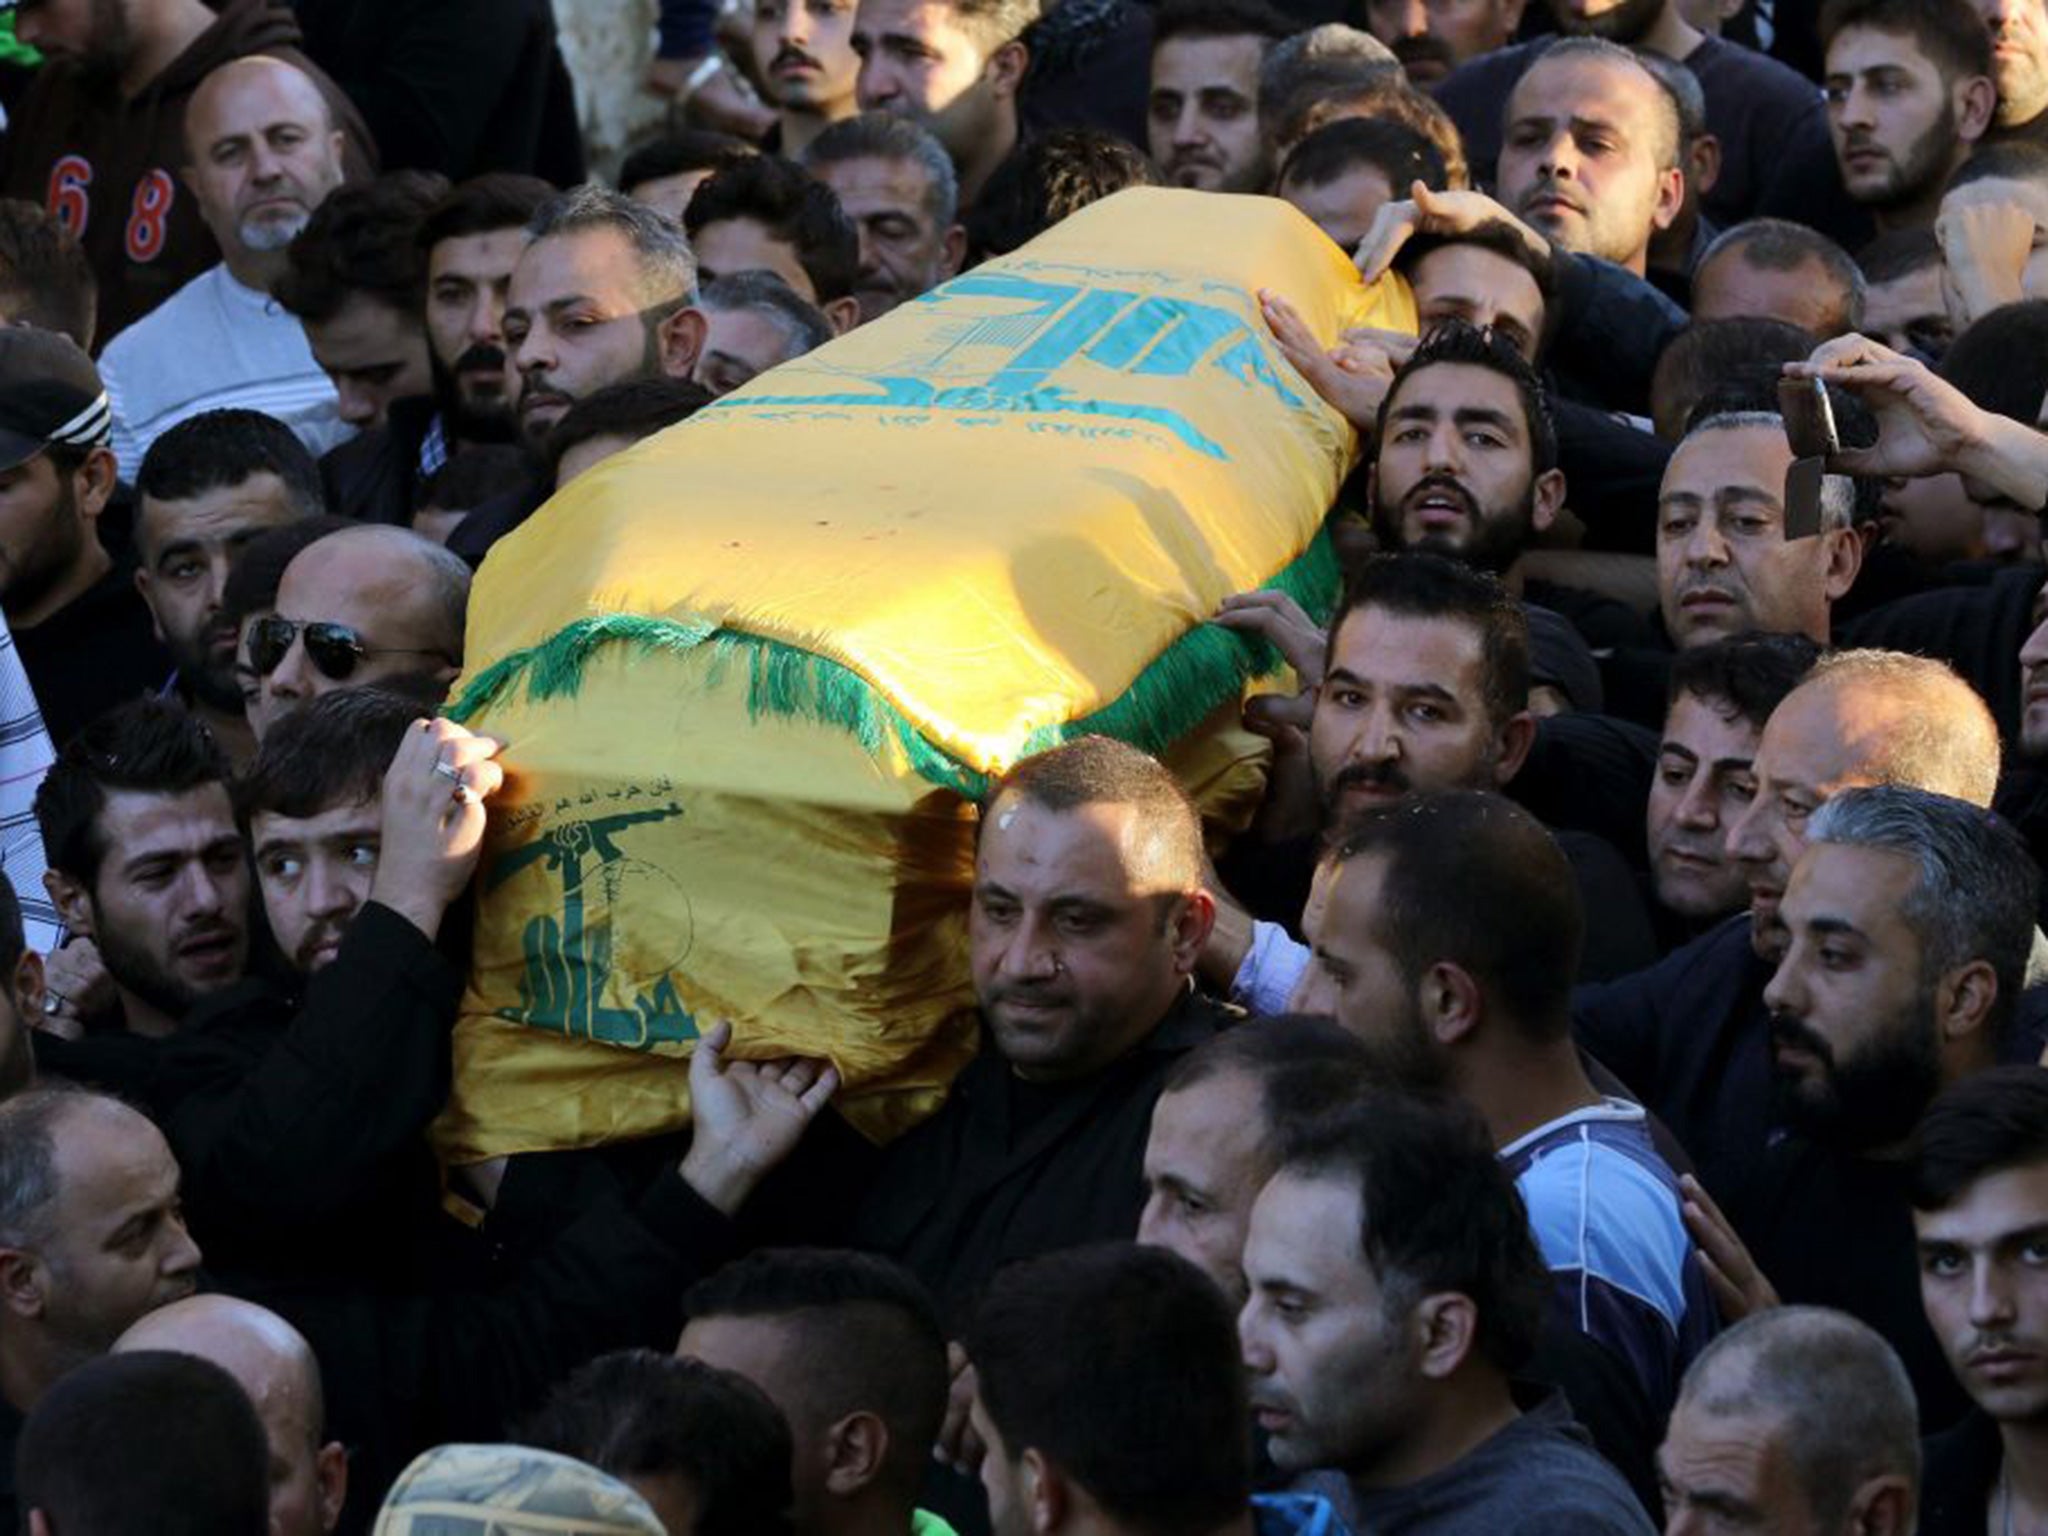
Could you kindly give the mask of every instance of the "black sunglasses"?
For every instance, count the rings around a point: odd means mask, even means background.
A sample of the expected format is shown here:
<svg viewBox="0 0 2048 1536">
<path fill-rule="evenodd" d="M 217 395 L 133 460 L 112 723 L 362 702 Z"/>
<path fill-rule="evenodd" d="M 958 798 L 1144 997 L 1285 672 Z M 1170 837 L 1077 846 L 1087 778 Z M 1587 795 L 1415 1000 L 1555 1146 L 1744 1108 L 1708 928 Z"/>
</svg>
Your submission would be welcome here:
<svg viewBox="0 0 2048 1536">
<path fill-rule="evenodd" d="M 446 656 L 436 649 L 377 647 L 368 646 L 357 632 L 348 626 L 324 621 L 300 622 L 273 615 L 256 621 L 249 634 L 247 649 L 249 663 L 259 676 L 269 676 L 288 654 L 296 637 L 303 634 L 308 657 L 323 676 L 336 682 L 348 680 L 360 662 L 374 654 L 405 654 Z"/>
</svg>

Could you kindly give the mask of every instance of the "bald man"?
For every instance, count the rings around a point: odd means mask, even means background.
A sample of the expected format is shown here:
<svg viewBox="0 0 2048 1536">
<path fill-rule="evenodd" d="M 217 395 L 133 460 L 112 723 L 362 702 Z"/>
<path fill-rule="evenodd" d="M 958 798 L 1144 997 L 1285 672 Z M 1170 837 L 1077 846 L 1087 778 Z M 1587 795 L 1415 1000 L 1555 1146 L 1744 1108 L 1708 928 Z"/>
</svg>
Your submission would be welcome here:
<svg viewBox="0 0 2048 1536">
<path fill-rule="evenodd" d="M 317 456 L 346 438 L 332 383 L 314 359 L 299 322 L 271 301 L 270 289 L 285 267 L 285 249 L 342 180 L 345 139 L 319 83 L 303 70 L 276 58 L 248 57 L 222 65 L 200 82 L 187 111 L 182 179 L 224 258 L 107 344 L 101 369 L 115 412 L 114 450 L 124 479 L 133 481 L 149 444 L 166 429 L 204 409 L 240 405 L 283 420 Z"/>
<path fill-rule="evenodd" d="M 405 528 L 366 526 L 328 535 L 296 556 L 280 582 L 275 613 L 251 627 L 246 656 L 262 683 L 249 718 L 258 740 L 283 713 L 311 699 L 340 688 L 378 684 L 438 704 L 461 667 L 464 622 L 471 574 L 462 560 L 438 544 Z"/>
<path fill-rule="evenodd" d="M 1914 1392 L 1896 1353 L 1871 1327 L 1845 1314 L 1817 1307 L 1784 1307 L 1763 1312 L 1728 1331 L 1702 1352 L 1686 1375 L 1658 1460 L 1670 1533 L 1723 1528 L 1727 1522 L 1767 1531 L 1806 1531 L 1821 1536 L 1907 1536 L 1914 1529 L 1921 1459 Z"/>
<path fill-rule="evenodd" d="M 114 1352 L 172 1351 L 201 1358 L 223 1368 L 249 1394 L 263 1426 L 270 1453 L 271 1536 L 330 1536 L 340 1521 L 348 1483 L 347 1450 L 337 1441 L 325 1440 L 325 1408 L 319 1364 L 305 1338 L 285 1320 L 258 1305 L 226 1296 L 205 1295 L 173 1303 L 145 1316 L 114 1343 Z"/>
<path fill-rule="evenodd" d="M 351 175 L 372 174 L 375 154 L 362 119 L 337 86 L 292 45 L 301 35 L 288 0 L 240 0 L 232 6 L 209 5 L 202 0 L 130 0 L 90 4 L 69 1 L 20 7 L 17 35 L 42 51 L 45 60 L 21 102 L 9 104 L 7 153 L 0 167 L 0 194 L 45 205 L 82 242 L 98 280 L 102 335 L 113 335 L 161 303 L 215 259 L 216 247 L 177 173 L 187 162 L 181 137 L 190 102 L 209 70 L 258 52 L 307 72 L 330 104 L 349 142 Z"/>
</svg>

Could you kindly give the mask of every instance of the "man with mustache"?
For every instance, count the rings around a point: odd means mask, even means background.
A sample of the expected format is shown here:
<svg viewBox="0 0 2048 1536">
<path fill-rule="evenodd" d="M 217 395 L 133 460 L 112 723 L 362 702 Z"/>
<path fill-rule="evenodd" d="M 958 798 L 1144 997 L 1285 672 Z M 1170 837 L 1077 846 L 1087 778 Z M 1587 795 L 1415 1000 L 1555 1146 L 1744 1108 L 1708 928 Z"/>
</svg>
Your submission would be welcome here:
<svg viewBox="0 0 2048 1536">
<path fill-rule="evenodd" d="M 1766 1300 L 1771 1289 L 1788 1301 L 1836 1307 L 1866 1321 L 1895 1346 L 1914 1383 L 1924 1429 L 1945 1429 L 1965 1406 L 1921 1302 L 1923 1269 L 1915 1244 L 1909 1147 L 1917 1124 L 1941 1091 L 1994 1067 L 2009 1048 L 2032 942 L 2039 873 L 2017 833 L 1977 806 L 1924 791 L 1886 785 L 1844 791 L 1817 812 L 1782 903 L 1788 947 L 1764 995 L 1770 1015 L 1774 1094 L 1786 1135 L 1773 1143 L 1754 1180 L 1725 1203 L 1763 1278 L 1746 1286 L 1750 1302 Z"/>
<path fill-rule="evenodd" d="M 511 271 L 530 240 L 525 226 L 555 190 L 534 177 L 492 172 L 449 188 L 421 217 L 414 238 L 423 259 L 423 319 L 432 392 L 390 401 L 381 423 L 328 453 L 319 466 L 331 510 L 358 520 L 409 524 L 423 486 L 451 457 L 468 447 L 517 441 L 513 402 L 518 381 L 504 340 L 504 314 Z"/>
<path fill-rule="evenodd" d="M 768 103 L 776 109 L 776 120 L 762 143 L 767 152 L 796 159 L 825 128 L 856 114 L 855 86 L 860 62 L 851 45 L 856 0 L 755 0 L 749 42 L 756 78 L 762 81 Z"/>
<path fill-rule="evenodd" d="M 1319 854 L 1357 813 L 1443 789 L 1502 789 L 1520 772 L 1536 733 L 1530 707 L 1531 631 L 1525 609 L 1495 577 L 1437 553 L 1371 556 L 1356 573 L 1329 631 L 1307 731 L 1308 807 L 1296 807 L 1287 788 L 1269 789 L 1268 828 L 1240 839 L 1217 866 L 1231 900 L 1220 900 L 1216 930 L 1202 954 L 1203 976 L 1238 999 L 1288 998 L 1308 966 L 1309 950 L 1298 939 Z M 1654 939 L 1633 878 L 1613 845 L 1592 834 L 1566 831 L 1560 837 L 1585 909 L 1603 914 L 1580 966 L 1581 979 L 1626 975 L 1655 956 Z M 1269 592 L 1237 598 L 1217 622 L 1261 632 Z M 1305 812 L 1313 825 L 1279 832 L 1270 824 Z"/>
<path fill-rule="evenodd" d="M 1989 139 L 1994 142 L 2015 141 L 2040 143 L 2048 140 L 2048 5 L 2042 0 L 1977 0 L 1977 8 L 1993 38 L 1993 73 L 1998 99 Z"/>
<path fill-rule="evenodd" d="M 1259 127 L 1259 83 L 1262 66 L 1273 45 L 1296 28 L 1262 0 L 1175 0 L 1161 8 L 1154 24 L 1147 112 L 1149 151 L 1169 185 L 1212 191 L 1255 193 L 1268 191 L 1273 173 L 1270 146 Z"/>
<path fill-rule="evenodd" d="M 114 451 L 124 479 L 132 480 L 149 445 L 159 433 L 201 410 L 235 406 L 263 411 L 285 422 L 317 456 L 351 434 L 340 418 L 335 388 L 316 360 L 301 325 L 271 299 L 271 290 L 287 268 L 287 249 L 343 179 L 345 138 L 314 78 L 280 60 L 255 56 L 225 64 L 200 83 L 186 112 L 184 184 L 221 250 L 222 259 L 108 341 L 100 363 L 115 416 Z"/>
<path fill-rule="evenodd" d="M 152 443 L 137 480 L 139 506 L 134 533 L 139 566 L 134 580 L 174 665 L 175 688 L 236 764 L 245 763 L 255 748 L 235 669 L 238 637 L 223 614 L 223 597 L 231 564 L 242 547 L 265 531 L 322 513 L 319 473 L 310 455 L 280 422 L 251 410 L 207 412 L 179 424 Z"/>
<path fill-rule="evenodd" d="M 518 382 L 513 399 L 518 433 L 538 464 L 545 462 L 548 434 L 572 404 L 606 385 L 659 376 L 687 379 L 696 365 L 706 335 L 706 319 L 694 306 L 697 294 L 697 265 L 682 230 L 674 221 L 616 192 L 589 185 L 548 200 L 527 223 L 529 242 L 517 257 L 507 289 L 502 330 Z M 476 566 L 496 540 L 535 511 L 551 487 L 539 473 L 530 488 L 483 504 L 449 535 L 447 547 Z"/>
<path fill-rule="evenodd" d="M 2048 1241 L 2048 1073 L 2037 1066 L 2010 1066 L 1971 1077 L 1938 1097 L 1917 1131 L 1912 1162 L 1913 1217 L 1921 1258 L 1920 1296 L 1951 1367 L 1975 1406 L 1962 1426 L 1927 1443 L 1920 1528 L 1927 1536 L 1946 1536 L 2000 1529 L 2039 1530 L 2048 1510 L 2048 1272 L 2040 1261 Z"/>
<path fill-rule="evenodd" d="M 1996 105 L 1991 39 L 1970 0 L 1840 0 L 1824 9 L 1821 20 L 1829 126 L 1843 185 L 1850 198 L 1868 210 L 1879 232 L 1933 227 L 1947 180 L 1989 128 Z"/>
</svg>

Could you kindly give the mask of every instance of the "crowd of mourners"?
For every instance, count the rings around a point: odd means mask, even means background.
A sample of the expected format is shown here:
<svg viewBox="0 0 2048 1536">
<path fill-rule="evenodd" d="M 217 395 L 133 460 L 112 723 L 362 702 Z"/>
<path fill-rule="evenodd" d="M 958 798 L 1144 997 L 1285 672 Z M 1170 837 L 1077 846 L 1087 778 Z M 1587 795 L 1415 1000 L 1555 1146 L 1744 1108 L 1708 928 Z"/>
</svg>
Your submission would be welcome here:
<svg viewBox="0 0 2048 1536">
<path fill-rule="evenodd" d="M 665 1531 L 670 1536 L 1233 1536 L 1507 1532 L 2048 1533 L 2048 566 L 2048 0 L 737 0 L 661 0 L 638 90 L 667 96 L 667 124 L 613 165 L 589 165 L 564 47 L 600 7 L 568 0 L 11 0 L 0 34 L 0 1524 L 44 1536 Z M 935 1116 L 879 1148 L 841 1118 L 830 1061 L 748 1059 L 722 1024 L 689 1057 L 687 1133 L 443 1168 L 427 1134 L 448 1099 L 480 849 L 509 746 L 436 714 L 462 668 L 471 576 L 573 476 L 1127 186 L 1278 198 L 1415 299 L 1422 330 L 1314 334 L 1286 293 L 1255 296 L 1275 353 L 1355 428 L 1362 452 L 1326 520 L 1347 581 L 1329 616 L 1272 589 L 1235 595 L 1208 621 L 1278 649 L 1292 675 L 1243 709 L 1272 758 L 1257 815 L 1223 839 L 1153 757 L 1095 735 L 1017 761 L 982 804 L 966 924 L 981 1043 Z"/>
</svg>

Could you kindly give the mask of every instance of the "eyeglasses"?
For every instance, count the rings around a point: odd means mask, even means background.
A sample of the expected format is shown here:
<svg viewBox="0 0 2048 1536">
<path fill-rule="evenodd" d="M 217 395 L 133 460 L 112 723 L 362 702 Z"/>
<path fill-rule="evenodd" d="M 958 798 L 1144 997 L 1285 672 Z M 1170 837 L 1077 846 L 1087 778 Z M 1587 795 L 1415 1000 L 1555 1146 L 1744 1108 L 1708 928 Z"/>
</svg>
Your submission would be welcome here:
<svg viewBox="0 0 2048 1536">
<path fill-rule="evenodd" d="M 329 680 L 346 681 L 364 659 L 377 654 L 431 655 L 449 659 L 438 649 L 371 647 L 349 626 L 323 621 L 301 622 L 273 615 L 256 621 L 249 634 L 247 645 L 248 661 L 259 676 L 268 676 L 279 666 L 292 647 L 295 638 L 303 634 L 307 655 L 318 671 Z"/>
</svg>

